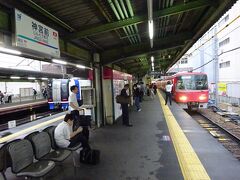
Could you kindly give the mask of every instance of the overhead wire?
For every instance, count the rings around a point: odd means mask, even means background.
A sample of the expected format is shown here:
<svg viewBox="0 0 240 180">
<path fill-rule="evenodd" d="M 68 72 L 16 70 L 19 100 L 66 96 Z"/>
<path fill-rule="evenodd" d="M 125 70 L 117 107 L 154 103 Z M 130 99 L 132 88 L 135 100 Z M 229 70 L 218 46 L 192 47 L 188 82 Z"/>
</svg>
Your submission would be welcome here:
<svg viewBox="0 0 240 180">
<path fill-rule="evenodd" d="M 220 30 L 214 35 L 212 36 L 203 43 L 197 48 L 193 50 L 190 54 L 197 50 L 208 42 L 216 36 L 230 25 L 236 21 L 236 20 L 240 18 L 240 15 L 239 15 L 236 17 L 231 21 L 227 24 Z"/>
<path fill-rule="evenodd" d="M 188 54 L 191 54 L 197 50 L 198 50 L 208 42 L 216 36 L 234 22 L 239 18 L 240 18 L 240 15 L 237 16 L 237 17 L 232 20 L 232 21 L 225 25 L 222 29 L 218 31 L 215 35 L 211 36 L 212 37 L 208 39 L 197 48 L 196 48 L 190 53 Z M 214 60 L 216 59 L 214 58 L 210 60 L 202 65 L 198 67 L 193 69 L 192 71 L 198 70 L 199 69 L 205 66 Z M 219 54 L 218 53 L 218 57 L 222 55 L 223 54 L 234 51 L 238 49 L 240 49 L 240 47 L 236 47 L 238 48 L 234 48 L 226 51 Z M 234 31 L 240 27 L 240 25 L 239 25 L 228 33 L 227 33 L 219 39 L 222 39 L 233 32 Z M 206 47 L 208 47 L 212 45 L 214 43 L 212 43 L 208 46 Z"/>
</svg>

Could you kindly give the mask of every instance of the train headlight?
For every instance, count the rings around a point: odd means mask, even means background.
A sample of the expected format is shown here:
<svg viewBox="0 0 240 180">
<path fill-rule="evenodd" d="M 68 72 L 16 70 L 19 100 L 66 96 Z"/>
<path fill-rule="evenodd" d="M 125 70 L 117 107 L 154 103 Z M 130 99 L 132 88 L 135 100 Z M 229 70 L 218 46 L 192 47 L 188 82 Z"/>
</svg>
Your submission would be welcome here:
<svg viewBox="0 0 240 180">
<path fill-rule="evenodd" d="M 187 100 L 187 96 L 180 96 L 179 99 L 181 101 L 186 101 Z"/>
<path fill-rule="evenodd" d="M 200 97 L 199 95 L 199 100 L 202 100 L 200 101 L 205 100 L 207 99 L 206 95 L 201 95 Z"/>
</svg>

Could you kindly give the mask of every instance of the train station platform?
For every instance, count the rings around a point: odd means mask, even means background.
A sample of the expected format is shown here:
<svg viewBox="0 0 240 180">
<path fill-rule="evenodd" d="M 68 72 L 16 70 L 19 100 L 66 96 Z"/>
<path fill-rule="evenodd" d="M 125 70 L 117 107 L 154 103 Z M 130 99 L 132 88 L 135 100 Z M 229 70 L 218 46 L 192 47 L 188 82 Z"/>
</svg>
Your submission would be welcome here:
<svg viewBox="0 0 240 180">
<path fill-rule="evenodd" d="M 4 104 L 0 104 L 0 115 L 8 113 L 16 112 L 26 110 L 30 108 L 35 108 L 45 105 L 47 105 L 47 100 L 41 99 L 42 100 L 37 99 L 39 100 L 32 100 L 20 102 L 8 103 Z"/>
<path fill-rule="evenodd" d="M 114 180 L 165 180 L 198 179 L 203 179 L 224 180 L 228 179 L 235 180 L 239 179 L 240 165 L 239 161 L 215 139 L 175 103 L 171 106 L 165 106 L 162 97 L 160 96 L 161 103 L 157 97 L 153 100 L 145 100 L 142 105 L 142 112 L 130 111 L 130 120 L 134 127 L 129 127 L 123 126 L 120 121 L 112 126 L 107 126 L 91 131 L 90 144 L 92 148 L 101 150 L 101 159 L 100 164 L 93 166 L 81 164 L 77 168 L 73 168 L 72 158 L 70 158 L 63 162 L 61 172 L 57 166 L 51 173 L 47 175 L 46 179 L 52 179 L 56 180 L 63 179 L 72 179 L 95 180 L 109 179 Z M 55 124 L 61 121 L 62 115 L 60 115 L 41 123 L 46 123 L 51 120 L 55 120 L 43 126 Z M 13 176 L 8 168 L 7 175 L 8 179 L 20 179 Z"/>
</svg>

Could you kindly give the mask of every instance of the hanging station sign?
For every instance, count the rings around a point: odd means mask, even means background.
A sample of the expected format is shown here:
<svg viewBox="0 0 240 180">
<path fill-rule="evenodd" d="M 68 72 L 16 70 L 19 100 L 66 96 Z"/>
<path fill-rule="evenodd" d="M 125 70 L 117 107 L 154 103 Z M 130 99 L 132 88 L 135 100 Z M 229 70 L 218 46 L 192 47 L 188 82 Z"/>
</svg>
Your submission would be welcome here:
<svg viewBox="0 0 240 180">
<path fill-rule="evenodd" d="M 59 40 L 59 35 L 57 31 L 49 27 L 30 17 L 20 11 L 16 9 L 15 10 L 15 14 L 16 42 L 16 46 L 36 51 L 53 56 L 54 57 L 60 57 Z"/>
</svg>

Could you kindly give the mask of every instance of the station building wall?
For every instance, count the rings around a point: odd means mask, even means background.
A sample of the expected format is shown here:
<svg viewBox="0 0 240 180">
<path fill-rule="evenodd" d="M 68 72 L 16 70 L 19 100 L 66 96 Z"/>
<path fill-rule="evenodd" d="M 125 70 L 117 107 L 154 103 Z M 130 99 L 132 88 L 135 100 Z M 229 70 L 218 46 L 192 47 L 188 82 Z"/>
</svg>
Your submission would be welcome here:
<svg viewBox="0 0 240 180">
<path fill-rule="evenodd" d="M 196 69 L 195 72 L 203 72 L 207 73 L 208 77 L 209 84 L 213 84 L 215 81 L 215 65 L 218 69 L 218 82 L 227 83 L 227 95 L 233 97 L 240 98 L 240 37 L 239 39 L 240 31 L 240 18 L 236 19 L 230 26 L 224 27 L 233 20 L 240 15 L 240 1 L 236 1 L 238 2 L 216 22 L 209 31 L 204 34 L 188 51 L 183 57 L 187 57 L 187 63 L 182 64 L 180 59 L 171 69 L 191 68 Z M 217 39 L 211 38 L 214 34 L 222 29 L 222 31 L 217 34 Z M 217 51 L 218 57 L 218 64 L 216 64 L 215 57 Z"/>
</svg>

